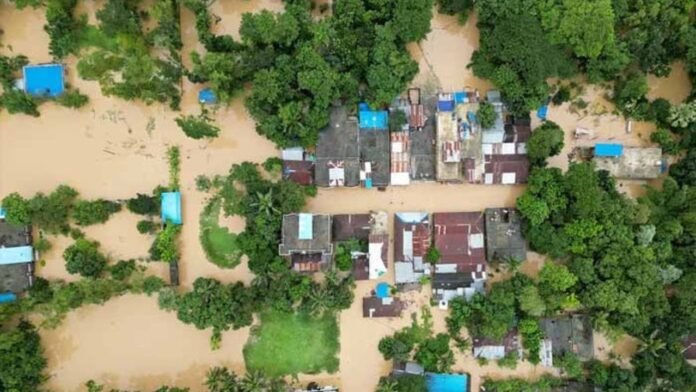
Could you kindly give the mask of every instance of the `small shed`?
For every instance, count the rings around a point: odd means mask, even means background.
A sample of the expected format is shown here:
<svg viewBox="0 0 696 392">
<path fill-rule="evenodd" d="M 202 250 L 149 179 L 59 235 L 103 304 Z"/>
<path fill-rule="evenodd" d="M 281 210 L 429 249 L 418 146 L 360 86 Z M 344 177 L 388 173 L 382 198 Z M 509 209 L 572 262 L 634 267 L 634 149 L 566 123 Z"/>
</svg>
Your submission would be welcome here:
<svg viewBox="0 0 696 392">
<path fill-rule="evenodd" d="M 166 192 L 161 194 L 161 218 L 164 223 L 170 223 L 179 225 L 182 224 L 181 197 L 180 192 Z"/>
<path fill-rule="evenodd" d="M 376 296 L 381 299 L 388 298 L 391 296 L 389 284 L 385 282 L 381 282 L 377 284 L 376 289 Z"/>
<path fill-rule="evenodd" d="M 594 155 L 597 157 L 619 157 L 623 155 L 623 145 L 615 143 L 596 143 L 594 151 Z"/>
<path fill-rule="evenodd" d="M 24 91 L 32 96 L 41 97 L 56 97 L 60 95 L 64 92 L 65 85 L 64 74 L 64 68 L 62 64 L 44 64 L 40 65 L 28 65 L 23 68 L 23 75 Z"/>
<path fill-rule="evenodd" d="M 359 129 L 388 129 L 388 112 L 384 111 L 376 111 L 370 110 L 369 106 L 363 103 L 359 107 Z"/>
<path fill-rule="evenodd" d="M 199 103 L 204 104 L 208 104 L 212 105 L 217 103 L 217 98 L 213 90 L 209 88 L 205 88 L 205 89 L 200 90 L 198 96 Z"/>
<path fill-rule="evenodd" d="M 469 384 L 468 375 L 464 374 L 448 374 L 426 373 L 426 383 L 428 392 L 469 392 Z"/>
</svg>

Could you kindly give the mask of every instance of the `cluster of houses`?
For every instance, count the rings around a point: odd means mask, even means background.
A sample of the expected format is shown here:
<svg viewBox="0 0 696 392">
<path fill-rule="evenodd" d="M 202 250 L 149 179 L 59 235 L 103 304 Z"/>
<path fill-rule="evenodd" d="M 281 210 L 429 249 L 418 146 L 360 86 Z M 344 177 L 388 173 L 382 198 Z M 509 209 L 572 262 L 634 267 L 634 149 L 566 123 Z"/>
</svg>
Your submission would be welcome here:
<svg viewBox="0 0 696 392">
<path fill-rule="evenodd" d="M 420 89 L 409 89 L 407 96 L 397 99 L 389 110 L 372 110 L 367 104 L 359 104 L 356 117 L 345 107 L 337 107 L 333 109 L 329 126 L 321 133 L 315 150 L 312 154 L 301 148 L 291 148 L 282 151 L 284 177 L 305 185 L 314 184 L 321 187 L 348 187 L 361 186 L 366 188 L 409 185 L 411 181 L 434 180 L 446 183 L 516 184 L 526 182 L 529 170 L 525 144 L 531 133 L 529 121 L 515 121 L 506 113 L 498 91 L 489 91 L 486 98 L 495 108 L 497 117 L 492 128 L 482 129 L 476 117 L 480 101 L 479 94 L 476 90 L 439 94 L 428 99 L 422 98 Z"/>
<path fill-rule="evenodd" d="M 491 208 L 484 211 L 429 214 L 425 212 L 403 212 L 394 214 L 394 286 L 400 291 L 418 288 L 425 278 L 432 279 L 433 296 L 438 302 L 440 307 L 446 309 L 450 300 L 456 297 L 470 298 L 477 292 L 484 292 L 488 262 L 512 258 L 523 261 L 526 257 L 526 244 L 522 236 L 520 215 L 514 208 Z M 281 243 L 278 250 L 280 255 L 288 259 L 293 270 L 303 273 L 323 271 L 331 267 L 337 244 L 355 239 L 367 245 L 362 250 L 353 252 L 353 275 L 356 280 L 378 279 L 387 272 L 389 240 L 388 216 L 384 211 L 367 214 L 334 215 L 302 213 L 285 215 L 283 219 Z M 364 317 L 395 317 L 400 315 L 404 305 L 398 298 L 394 298 L 390 287 L 380 284 L 371 296 L 363 299 Z M 439 256 L 437 260 L 427 260 L 427 254 L 430 248 L 437 249 Z"/>
</svg>

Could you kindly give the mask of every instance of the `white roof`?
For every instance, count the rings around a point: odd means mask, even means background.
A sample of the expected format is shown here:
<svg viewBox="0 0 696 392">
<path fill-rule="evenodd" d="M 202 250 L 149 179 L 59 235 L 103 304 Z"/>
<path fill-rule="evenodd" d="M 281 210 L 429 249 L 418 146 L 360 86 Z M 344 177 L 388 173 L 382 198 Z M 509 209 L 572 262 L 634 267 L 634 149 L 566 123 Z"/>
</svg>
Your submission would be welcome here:
<svg viewBox="0 0 696 392">
<path fill-rule="evenodd" d="M 502 143 L 502 152 L 500 152 L 504 155 L 514 155 L 516 152 L 516 144 L 514 143 Z"/>
<path fill-rule="evenodd" d="M 403 232 L 402 251 L 403 254 L 406 259 L 410 261 L 413 257 L 413 232 L 404 230 Z"/>
<path fill-rule="evenodd" d="M 400 172 L 398 173 L 392 172 L 391 175 L 391 182 L 390 180 L 391 185 L 403 186 L 411 184 L 410 183 L 410 177 L 409 173 L 404 172 Z"/>
<path fill-rule="evenodd" d="M 371 162 L 366 162 L 364 164 L 365 170 L 368 174 L 369 173 L 372 171 L 371 168 Z"/>
<path fill-rule="evenodd" d="M 291 148 L 287 148 L 282 150 L 281 152 L 281 156 L 283 160 L 288 161 L 302 161 L 304 158 L 304 149 L 301 147 L 293 147 Z"/>
<path fill-rule="evenodd" d="M 483 233 L 477 233 L 473 234 L 470 234 L 468 240 L 469 238 L 469 247 L 473 249 L 480 249 L 484 247 L 484 237 Z"/>
<path fill-rule="evenodd" d="M 474 357 L 479 358 L 484 358 L 490 360 L 497 360 L 503 358 L 505 355 L 505 346 L 498 346 L 488 345 L 486 346 L 474 347 Z"/>
<path fill-rule="evenodd" d="M 435 265 L 435 272 L 438 273 L 456 273 L 457 271 L 457 264 L 441 264 L 439 263 Z"/>
<path fill-rule="evenodd" d="M 486 143 L 482 144 L 482 151 L 484 155 L 492 155 L 493 153 L 493 145 L 489 143 Z"/>
<path fill-rule="evenodd" d="M 381 242 L 374 242 L 369 244 L 369 279 L 376 279 L 386 273 L 387 269 L 384 261 L 382 258 L 382 249 L 384 244 Z"/>
<path fill-rule="evenodd" d="M 404 283 L 412 283 L 417 281 L 417 279 L 413 269 L 413 265 L 408 262 L 394 262 L 395 272 L 395 283 L 399 284 Z"/>
<path fill-rule="evenodd" d="M 528 154 L 527 153 L 527 150 L 526 143 L 518 143 L 517 146 L 517 154 L 524 155 Z"/>
<path fill-rule="evenodd" d="M 508 172 L 510 173 L 503 173 L 502 176 L 502 184 L 510 185 L 516 183 L 516 173 L 512 172 Z"/>
<path fill-rule="evenodd" d="M 397 141 L 391 143 L 391 149 L 392 153 L 399 153 L 403 152 L 403 143 L 399 141 Z"/>
<path fill-rule="evenodd" d="M 541 341 L 540 358 L 542 366 L 553 367 L 552 341 L 548 339 L 545 339 Z"/>
<path fill-rule="evenodd" d="M 493 178 L 494 178 L 492 173 L 485 173 L 484 180 L 484 184 L 493 184 Z"/>
</svg>

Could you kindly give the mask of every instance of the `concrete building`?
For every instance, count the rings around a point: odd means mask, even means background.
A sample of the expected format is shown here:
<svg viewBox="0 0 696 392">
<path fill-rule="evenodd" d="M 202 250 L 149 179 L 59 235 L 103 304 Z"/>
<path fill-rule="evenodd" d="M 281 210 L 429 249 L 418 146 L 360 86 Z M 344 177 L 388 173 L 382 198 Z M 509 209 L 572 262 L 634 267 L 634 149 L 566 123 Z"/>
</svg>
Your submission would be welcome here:
<svg viewBox="0 0 696 392">
<path fill-rule="evenodd" d="M 545 336 L 545 343 L 546 347 L 550 346 L 551 358 L 544 358 L 544 363 L 553 365 L 553 358 L 558 358 L 569 352 L 577 355 L 581 360 L 586 361 L 594 358 L 593 334 L 592 325 L 589 316 L 578 314 L 569 315 L 557 318 L 547 318 L 540 320 L 541 328 Z M 550 353 L 542 351 L 542 356 L 548 356 Z"/>
<path fill-rule="evenodd" d="M 509 258 L 513 258 L 520 261 L 525 261 L 527 252 L 526 243 L 522 235 L 521 220 L 519 213 L 515 208 L 490 208 L 485 210 L 486 258 L 489 263 L 499 260 L 503 260 Z"/>
<path fill-rule="evenodd" d="M 498 360 L 503 358 L 507 355 L 513 353 L 517 353 L 519 358 L 522 358 L 522 348 L 517 329 L 511 329 L 502 340 L 498 341 L 489 338 L 475 337 L 472 338 L 472 349 L 474 358 L 484 358 L 488 360 Z"/>
<path fill-rule="evenodd" d="M 31 231 L 28 226 L 17 226 L 7 223 L 4 218 L 0 218 L 0 294 L 6 293 L 6 298 L 12 298 L 28 289 L 33 284 L 34 272 L 34 251 L 31 245 L 32 243 Z"/>
<path fill-rule="evenodd" d="M 417 284 L 421 277 L 430 273 L 430 266 L 424 262 L 424 258 L 430 243 L 430 238 L 431 234 L 429 218 L 427 212 L 403 212 L 395 214 L 394 223 L 394 249 L 395 281 L 397 285 L 406 285 Z"/>
<path fill-rule="evenodd" d="M 358 121 L 356 117 L 349 115 L 347 109 L 342 106 L 333 108 L 329 126 L 319 134 L 319 141 L 316 148 L 315 185 L 322 187 L 331 187 L 356 186 L 360 184 L 360 151 Z"/>
<path fill-rule="evenodd" d="M 634 179 L 641 180 L 654 179 L 660 176 L 663 167 L 662 150 L 656 147 L 624 147 L 620 145 L 604 144 L 599 143 L 595 147 L 595 154 L 592 160 L 595 164 L 597 169 L 607 171 L 613 176 L 620 179 Z"/>
<path fill-rule="evenodd" d="M 283 215 L 282 236 L 282 241 L 279 245 L 279 254 L 290 259 L 293 269 L 299 272 L 316 272 L 325 269 L 331 261 L 333 250 L 333 245 L 331 239 L 331 216 L 327 215 L 304 213 Z"/>
</svg>

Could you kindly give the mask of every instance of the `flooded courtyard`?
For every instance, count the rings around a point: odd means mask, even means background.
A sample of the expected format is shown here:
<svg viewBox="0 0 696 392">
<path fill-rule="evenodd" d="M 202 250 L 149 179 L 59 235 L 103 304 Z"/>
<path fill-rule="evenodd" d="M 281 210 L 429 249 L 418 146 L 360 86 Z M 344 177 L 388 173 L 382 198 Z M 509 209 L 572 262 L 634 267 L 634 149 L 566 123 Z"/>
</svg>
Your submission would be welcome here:
<svg viewBox="0 0 696 392">
<path fill-rule="evenodd" d="M 250 282 L 253 277 L 245 263 L 224 271 L 208 261 L 200 245 L 198 219 L 208 195 L 196 190 L 195 178 L 199 175 L 225 174 L 232 164 L 247 161 L 260 162 L 279 153 L 273 144 L 256 133 L 254 123 L 240 97 L 214 115 L 223 132 L 213 142 L 188 139 L 173 122 L 178 114 L 161 105 L 146 105 L 103 96 L 97 83 L 78 79 L 74 58 L 67 59 L 68 83 L 90 97 L 90 103 L 80 110 L 67 109 L 49 102 L 40 106 L 41 118 L 3 113 L 0 123 L 0 198 L 12 192 L 28 195 L 66 184 L 78 190 L 83 198 L 126 199 L 167 183 L 166 147 L 176 145 L 181 147 L 181 182 L 184 222 L 181 238 L 181 284 L 188 289 L 197 277 L 211 277 L 226 282 Z M 203 390 L 201 383 L 209 367 L 223 365 L 241 373 L 245 370 L 242 349 L 249 336 L 249 327 L 224 333 L 220 350 L 212 351 L 209 344 L 210 331 L 201 331 L 177 321 L 176 315 L 159 310 L 156 299 L 140 295 L 126 295 L 101 306 L 86 306 L 71 313 L 56 330 L 40 330 L 49 364 L 47 387 L 54 391 L 76 391 L 91 378 L 115 388 L 153 389 L 163 384 L 190 387 L 193 392 Z M 324 213 L 358 213 L 372 210 L 445 212 L 450 211 L 476 211 L 488 207 L 514 206 L 516 198 L 525 190 L 523 186 L 448 185 L 431 183 L 417 183 L 404 188 L 390 187 L 383 192 L 360 189 L 322 190 L 307 204 L 308 211 Z M 376 349 L 379 340 L 411 322 L 408 316 L 430 302 L 428 287 L 409 297 L 409 308 L 401 319 L 362 319 L 361 298 L 374 288 L 375 282 L 358 282 L 353 306 L 340 314 L 340 372 L 301 379 L 325 379 L 330 383 L 341 385 L 346 392 L 370 391 L 391 368 Z M 479 41 L 475 14 L 461 27 L 455 18 L 436 14 L 426 41 L 408 47 L 421 69 L 413 84 L 426 90 L 476 88 L 484 92 L 491 87 L 490 82 L 476 78 L 466 66 Z M 613 140 L 636 146 L 647 145 L 654 125 L 636 122 L 630 135 L 625 132 L 625 120 L 611 113 L 613 108 L 597 87 L 586 87 L 583 97 L 595 111 L 573 114 L 566 104 L 549 109 L 549 119 L 558 123 L 566 132 L 566 149 L 551 162 L 552 166 L 567 167 L 567 155 L 573 147 L 598 140 Z M 1 3 L 3 52 L 24 53 L 33 63 L 49 62 L 48 38 L 43 29 L 45 10 L 18 10 L 6 3 Z M 153 238 L 136 232 L 138 217 L 124 210 L 111 218 L 107 223 L 86 228 L 87 237 L 97 240 L 112 260 L 146 258 Z M 215 1 L 210 10 L 221 18 L 213 32 L 237 35 L 242 13 L 263 9 L 282 10 L 281 0 Z M 549 370 L 523 363 L 516 370 L 502 369 L 495 365 L 479 366 L 471 356 L 458 353 L 454 370 L 472 374 L 472 389 L 476 391 L 482 377 L 520 376 L 535 378 Z M 65 270 L 62 252 L 72 241 L 65 237 L 50 237 L 53 247 L 37 266 L 37 274 L 50 279 L 76 280 Z M 666 79 L 650 78 L 652 96 L 678 101 L 690 90 L 682 64 Z M 195 33 L 193 14 L 184 8 L 180 14 L 185 54 L 201 48 Z M 183 81 L 182 112 L 198 112 L 197 86 Z M 576 126 L 595 128 L 595 139 L 575 140 L 571 135 Z M 445 311 L 432 310 L 436 331 L 444 331 Z M 148 265 L 149 272 L 165 277 L 168 269 L 162 262 Z M 543 262 L 536 255 L 525 273 L 534 274 Z M 225 220 L 231 232 L 242 231 L 243 221 Z M 100 1 L 84 10 L 92 16 Z M 392 267 L 382 281 L 393 281 Z M 620 349 L 630 351 L 632 344 L 624 342 Z M 640 190 L 640 184 L 626 184 L 627 188 Z M 389 262 L 393 267 L 393 252 L 389 252 Z"/>
</svg>

